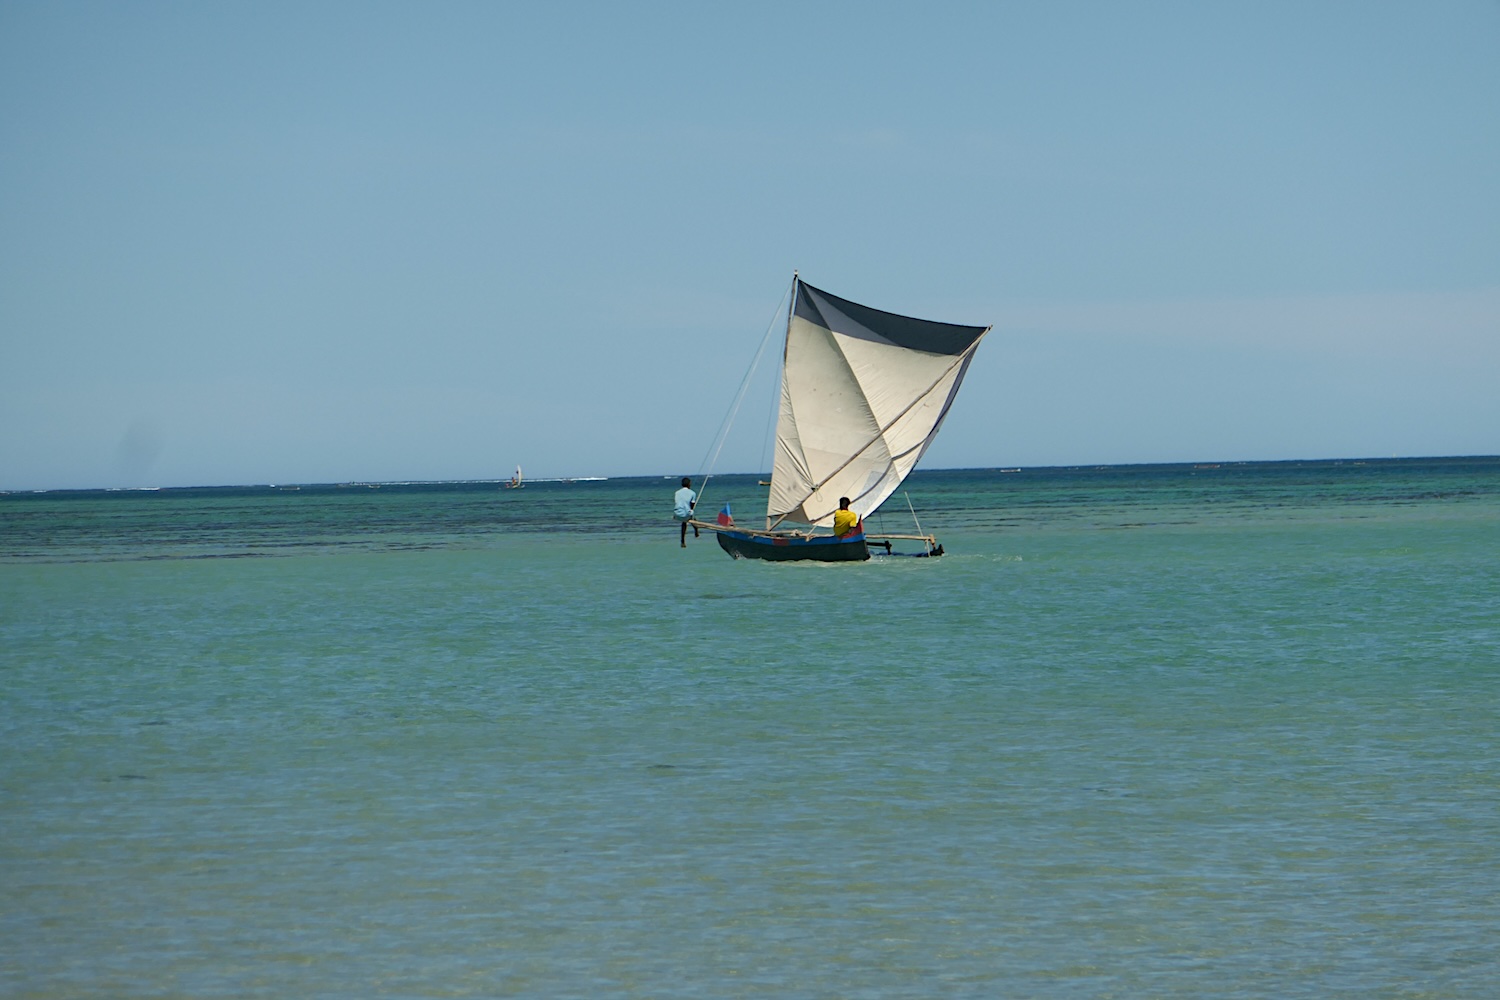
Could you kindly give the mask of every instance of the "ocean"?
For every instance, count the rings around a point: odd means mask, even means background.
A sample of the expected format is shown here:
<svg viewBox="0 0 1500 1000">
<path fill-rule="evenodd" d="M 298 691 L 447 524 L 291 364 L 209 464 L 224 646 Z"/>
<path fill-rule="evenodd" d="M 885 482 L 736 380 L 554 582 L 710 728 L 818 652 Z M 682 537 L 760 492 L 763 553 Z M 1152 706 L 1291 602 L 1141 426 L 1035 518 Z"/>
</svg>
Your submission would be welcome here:
<svg viewBox="0 0 1500 1000">
<path fill-rule="evenodd" d="M 1500 457 L 917 472 L 870 529 L 911 532 L 907 501 L 947 555 L 838 565 L 731 561 L 707 533 L 681 549 L 670 511 L 676 477 L 540 483 L 362 484 L 0 494 L 0 995 L 18 998 L 552 997 L 1485 998 L 1500 990 Z M 700 510 L 730 502 L 743 523 L 765 502 L 754 475 L 711 479 Z"/>
</svg>

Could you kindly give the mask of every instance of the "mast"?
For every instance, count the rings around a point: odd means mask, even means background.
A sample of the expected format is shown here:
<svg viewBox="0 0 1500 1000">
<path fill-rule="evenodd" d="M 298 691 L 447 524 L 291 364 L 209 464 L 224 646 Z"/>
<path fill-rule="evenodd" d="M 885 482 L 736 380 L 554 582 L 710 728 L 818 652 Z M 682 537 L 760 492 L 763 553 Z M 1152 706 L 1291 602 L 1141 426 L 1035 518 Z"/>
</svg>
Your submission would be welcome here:
<svg viewBox="0 0 1500 1000">
<path fill-rule="evenodd" d="M 781 396 L 785 391 L 787 353 L 792 319 L 796 312 L 797 300 L 801 290 L 799 271 L 794 269 L 792 294 L 788 306 L 783 342 L 783 361 L 781 369 L 781 380 L 780 390 L 777 395 L 779 409 Z M 780 418 L 778 413 L 776 437 L 773 446 L 773 468 L 771 480 L 773 487 L 768 496 L 766 519 L 766 530 L 773 530 L 773 519 L 770 507 L 770 497 L 774 496 L 774 481 L 775 451 L 780 439 Z M 777 519 L 775 523 L 779 524 L 781 519 Z"/>
</svg>

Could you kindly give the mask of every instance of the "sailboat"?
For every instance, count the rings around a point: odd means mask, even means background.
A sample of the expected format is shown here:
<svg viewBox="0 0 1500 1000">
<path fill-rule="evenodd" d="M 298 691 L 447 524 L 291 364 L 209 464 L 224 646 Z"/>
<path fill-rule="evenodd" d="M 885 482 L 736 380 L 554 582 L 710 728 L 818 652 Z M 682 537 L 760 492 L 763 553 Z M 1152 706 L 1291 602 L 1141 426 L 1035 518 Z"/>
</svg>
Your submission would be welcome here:
<svg viewBox="0 0 1500 1000">
<path fill-rule="evenodd" d="M 518 465 L 512 478 L 508 483 L 506 483 L 504 488 L 511 489 L 518 489 L 523 487 L 523 479 L 521 466 Z"/>
<path fill-rule="evenodd" d="M 774 459 L 764 530 L 735 525 L 726 508 L 715 523 L 693 521 L 698 528 L 714 531 L 722 550 L 737 559 L 845 561 L 869 559 L 872 546 L 892 554 L 892 541 L 906 540 L 923 543 L 923 557 L 943 554 L 934 536 L 866 534 L 863 522 L 899 489 L 935 437 L 958 392 L 978 346 L 991 327 L 959 325 L 919 319 L 874 309 L 817 289 L 794 275 L 786 327 Z M 841 536 L 829 533 L 843 499 L 860 520 Z"/>
</svg>

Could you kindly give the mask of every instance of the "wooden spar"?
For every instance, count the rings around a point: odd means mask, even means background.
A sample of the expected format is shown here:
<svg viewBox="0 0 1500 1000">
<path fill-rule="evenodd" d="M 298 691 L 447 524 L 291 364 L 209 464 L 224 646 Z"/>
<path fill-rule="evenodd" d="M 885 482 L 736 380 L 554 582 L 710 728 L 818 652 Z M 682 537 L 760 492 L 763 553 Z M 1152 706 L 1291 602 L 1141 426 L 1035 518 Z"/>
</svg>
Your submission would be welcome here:
<svg viewBox="0 0 1500 1000">
<path fill-rule="evenodd" d="M 717 532 L 728 532 L 767 537 L 813 537 L 813 533 L 796 530 L 792 531 L 778 531 L 758 529 L 737 524 L 731 525 L 725 525 L 693 519 L 686 522 L 691 526 L 705 530 Z"/>
</svg>

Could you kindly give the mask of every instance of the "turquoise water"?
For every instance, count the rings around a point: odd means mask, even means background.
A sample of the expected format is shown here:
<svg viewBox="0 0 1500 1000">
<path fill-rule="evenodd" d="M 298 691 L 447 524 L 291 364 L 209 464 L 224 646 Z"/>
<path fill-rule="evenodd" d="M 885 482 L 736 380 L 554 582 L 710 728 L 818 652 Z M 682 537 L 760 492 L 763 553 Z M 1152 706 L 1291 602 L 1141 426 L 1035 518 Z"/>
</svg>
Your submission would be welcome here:
<svg viewBox="0 0 1500 1000">
<path fill-rule="evenodd" d="M 1500 459 L 917 473 L 908 487 L 922 524 L 946 545 L 946 557 L 836 565 L 735 563 L 706 536 L 681 550 L 669 515 L 673 479 L 531 484 L 520 492 L 482 484 L 273 488 L 0 496 L 0 995 L 19 997 L 929 997 L 1487 997 L 1500 982 Z M 754 476 L 711 481 L 704 503 L 754 510 Z"/>
</svg>

